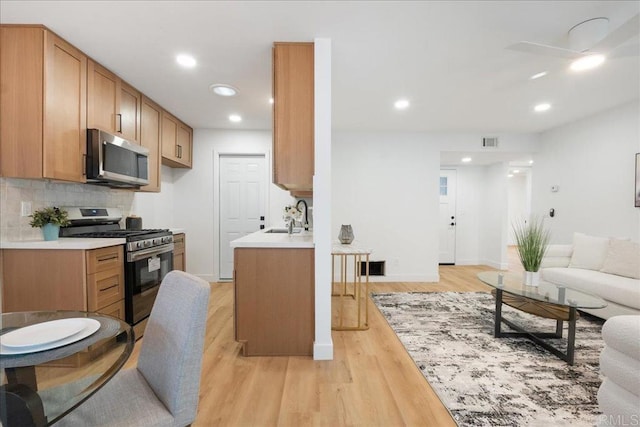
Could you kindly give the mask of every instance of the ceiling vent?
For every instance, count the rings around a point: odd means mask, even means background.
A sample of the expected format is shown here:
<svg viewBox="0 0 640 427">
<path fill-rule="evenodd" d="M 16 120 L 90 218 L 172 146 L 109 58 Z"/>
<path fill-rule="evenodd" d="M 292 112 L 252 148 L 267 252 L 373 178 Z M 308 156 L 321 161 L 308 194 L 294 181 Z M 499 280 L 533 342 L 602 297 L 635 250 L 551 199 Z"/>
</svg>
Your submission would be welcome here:
<svg viewBox="0 0 640 427">
<path fill-rule="evenodd" d="M 498 138 L 496 137 L 483 137 L 482 140 L 482 147 L 485 148 L 497 148 L 498 146 Z"/>
</svg>

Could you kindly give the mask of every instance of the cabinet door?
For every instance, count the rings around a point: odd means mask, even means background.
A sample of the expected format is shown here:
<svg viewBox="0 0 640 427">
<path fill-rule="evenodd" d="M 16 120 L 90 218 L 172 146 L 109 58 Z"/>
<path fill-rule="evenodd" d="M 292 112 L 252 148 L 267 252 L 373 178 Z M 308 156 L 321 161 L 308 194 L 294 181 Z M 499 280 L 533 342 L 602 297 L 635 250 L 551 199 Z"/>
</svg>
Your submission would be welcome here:
<svg viewBox="0 0 640 427">
<path fill-rule="evenodd" d="M 86 126 L 86 99 L 87 57 L 78 50 L 50 32 L 45 31 L 45 47 L 46 51 L 45 66 L 45 122 L 43 144 L 43 177 L 48 178 L 79 182 L 85 182 Z"/>
<path fill-rule="evenodd" d="M 183 123 L 179 123 L 178 130 L 177 138 L 178 152 L 178 161 L 187 167 L 192 167 L 192 129 Z"/>
<path fill-rule="evenodd" d="M 274 183 L 288 190 L 311 190 L 314 169 L 314 43 L 275 43 L 273 54 L 274 128 L 273 132 Z"/>
<path fill-rule="evenodd" d="M 120 85 L 120 106 L 118 114 L 116 117 L 116 131 L 126 140 L 140 144 L 140 140 L 141 102 L 142 96 L 137 90 L 121 80 Z"/>
<path fill-rule="evenodd" d="M 162 150 L 163 164 L 172 165 L 171 163 L 167 163 L 166 161 L 173 162 L 177 161 L 177 137 L 178 121 L 172 116 L 165 111 L 163 111 L 162 120 Z"/>
<path fill-rule="evenodd" d="M 116 126 L 116 121 L 120 122 L 120 116 L 118 118 L 121 92 L 119 78 L 108 70 L 93 61 L 89 60 L 88 67 L 88 81 L 87 94 L 88 98 L 87 117 L 87 124 L 89 128 L 97 128 L 112 133 L 117 133 L 119 129 Z"/>
<path fill-rule="evenodd" d="M 149 169 L 149 185 L 140 188 L 140 191 L 159 192 L 161 188 L 161 139 L 162 117 L 162 108 L 149 99 L 143 96 L 141 110 L 140 133 L 140 141 L 142 146 L 146 147 L 149 151 L 148 161 Z"/>
</svg>

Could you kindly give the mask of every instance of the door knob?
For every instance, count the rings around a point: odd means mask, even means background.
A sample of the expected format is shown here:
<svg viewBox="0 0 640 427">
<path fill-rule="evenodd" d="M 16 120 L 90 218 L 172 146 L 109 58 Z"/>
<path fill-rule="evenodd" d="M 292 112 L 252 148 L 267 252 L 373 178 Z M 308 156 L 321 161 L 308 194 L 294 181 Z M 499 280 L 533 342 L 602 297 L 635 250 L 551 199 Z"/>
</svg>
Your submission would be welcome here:
<svg viewBox="0 0 640 427">
<path fill-rule="evenodd" d="M 450 226 L 455 226 L 455 224 L 456 223 L 452 222 L 451 221 Z"/>
</svg>

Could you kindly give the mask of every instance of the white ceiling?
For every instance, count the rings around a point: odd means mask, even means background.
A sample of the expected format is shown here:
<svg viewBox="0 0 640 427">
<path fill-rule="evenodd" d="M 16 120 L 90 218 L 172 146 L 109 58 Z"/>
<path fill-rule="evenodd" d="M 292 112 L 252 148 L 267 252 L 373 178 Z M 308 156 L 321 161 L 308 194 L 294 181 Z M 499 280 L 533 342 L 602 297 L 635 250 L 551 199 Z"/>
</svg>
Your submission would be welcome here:
<svg viewBox="0 0 640 427">
<path fill-rule="evenodd" d="M 273 41 L 311 41 L 318 36 L 332 39 L 332 72 L 333 128 L 341 130 L 392 131 L 539 132 L 639 98 L 640 92 L 639 56 L 609 60 L 603 67 L 580 75 L 568 75 L 566 59 L 538 56 L 504 49 L 522 40 L 567 47 L 567 31 L 575 24 L 593 17 L 608 16 L 612 30 L 640 11 L 639 1 L 451 1 L 429 2 L 371 1 L 296 1 L 197 1 L 0 1 L 1 23 L 42 23 L 196 128 L 271 129 L 271 47 Z M 239 96 L 223 99 L 207 91 L 211 83 L 228 83 L 240 89 Z M 193 54 L 199 63 L 195 69 L 183 70 L 173 60 L 181 51 Z M 412 103 L 408 111 L 396 112 L 391 105 L 398 97 L 406 97 Z M 532 105 L 544 101 L 554 104 L 551 110 L 543 114 L 533 114 Z M 528 77 L 547 68 L 551 75 L 529 82 Z M 229 123 L 228 116 L 234 112 L 244 117 L 240 124 Z"/>
</svg>

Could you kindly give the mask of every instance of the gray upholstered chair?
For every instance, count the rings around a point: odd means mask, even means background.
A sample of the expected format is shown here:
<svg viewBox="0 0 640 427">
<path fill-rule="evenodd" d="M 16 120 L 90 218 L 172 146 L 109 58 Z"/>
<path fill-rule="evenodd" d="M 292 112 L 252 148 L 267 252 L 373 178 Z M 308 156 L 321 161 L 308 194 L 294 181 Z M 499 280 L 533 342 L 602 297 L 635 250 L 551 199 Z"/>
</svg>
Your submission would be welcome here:
<svg viewBox="0 0 640 427">
<path fill-rule="evenodd" d="M 165 276 L 151 312 L 144 336 L 136 368 L 121 371 L 93 396 L 61 420 L 55 426 L 164 426 L 183 427 L 192 423 L 196 419 L 204 341 L 210 286 L 207 282 L 181 271 L 172 271 Z"/>
</svg>

